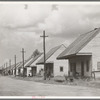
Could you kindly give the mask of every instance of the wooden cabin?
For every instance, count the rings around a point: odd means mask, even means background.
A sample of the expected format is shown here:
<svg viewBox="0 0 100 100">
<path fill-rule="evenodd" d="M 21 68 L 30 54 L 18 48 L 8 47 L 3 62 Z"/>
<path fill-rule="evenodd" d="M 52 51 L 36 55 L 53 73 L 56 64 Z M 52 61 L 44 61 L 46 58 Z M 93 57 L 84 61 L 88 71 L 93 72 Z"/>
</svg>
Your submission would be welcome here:
<svg viewBox="0 0 100 100">
<path fill-rule="evenodd" d="M 68 61 L 66 60 L 58 60 L 56 59 L 59 54 L 67 48 L 62 44 L 62 45 L 57 46 L 51 49 L 47 52 L 45 56 L 46 56 L 46 72 L 51 74 L 51 76 L 63 76 L 68 74 Z M 44 65 L 44 56 L 36 63 L 39 65 Z"/>
<path fill-rule="evenodd" d="M 34 57 L 31 58 L 25 65 L 25 66 L 27 69 L 27 76 L 35 76 L 37 75 L 44 76 L 40 73 L 39 75 L 40 70 L 43 69 L 43 65 L 39 65 L 35 64 L 41 59 L 39 58 L 43 57 L 43 53 L 40 53 Z"/>
<path fill-rule="evenodd" d="M 62 60 L 60 59 L 65 60 L 65 59 L 67 60 L 68 58 L 69 64 L 69 70 L 70 74 L 74 76 L 74 78 L 77 74 L 78 75 L 82 77 L 91 77 L 93 72 L 95 72 L 99 73 L 98 75 L 100 78 L 100 28 L 97 28 L 93 30 L 81 35 L 73 42 L 62 52 L 61 53 L 57 58 L 57 59 Z"/>
</svg>

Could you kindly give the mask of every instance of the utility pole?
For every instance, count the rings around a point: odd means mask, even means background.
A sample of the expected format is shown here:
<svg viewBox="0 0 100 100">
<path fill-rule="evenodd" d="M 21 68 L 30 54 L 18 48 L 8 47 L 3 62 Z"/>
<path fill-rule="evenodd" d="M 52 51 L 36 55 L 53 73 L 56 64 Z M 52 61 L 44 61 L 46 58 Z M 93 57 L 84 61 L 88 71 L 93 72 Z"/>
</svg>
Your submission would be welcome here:
<svg viewBox="0 0 100 100">
<path fill-rule="evenodd" d="M 23 47 L 22 49 L 21 53 L 22 51 L 22 56 L 23 68 L 23 79 L 24 77 L 24 54 L 25 52 Z"/>
<path fill-rule="evenodd" d="M 4 76 L 5 74 L 6 70 L 5 66 L 5 62 L 4 64 Z"/>
<path fill-rule="evenodd" d="M 4 69 L 2 64 L 2 76 L 3 74 L 3 69 Z"/>
<path fill-rule="evenodd" d="M 15 62 L 15 78 L 16 76 L 16 55 L 14 56 Z"/>
<path fill-rule="evenodd" d="M 45 49 L 45 38 L 49 36 L 46 36 L 45 33 L 45 29 L 43 32 L 43 36 L 39 36 L 42 37 L 43 37 L 43 45 L 44 57 L 44 80 L 46 80 L 47 72 L 46 71 L 46 67 L 45 63 L 46 59 L 45 58 L 45 54 L 46 50 Z"/>
<path fill-rule="evenodd" d="M 7 69 L 8 63 L 6 61 L 6 75 L 7 73 Z"/>
<path fill-rule="evenodd" d="M 9 69 L 10 74 L 9 72 L 10 76 L 11 74 L 11 59 L 9 59 L 9 67 L 10 71 Z"/>
</svg>

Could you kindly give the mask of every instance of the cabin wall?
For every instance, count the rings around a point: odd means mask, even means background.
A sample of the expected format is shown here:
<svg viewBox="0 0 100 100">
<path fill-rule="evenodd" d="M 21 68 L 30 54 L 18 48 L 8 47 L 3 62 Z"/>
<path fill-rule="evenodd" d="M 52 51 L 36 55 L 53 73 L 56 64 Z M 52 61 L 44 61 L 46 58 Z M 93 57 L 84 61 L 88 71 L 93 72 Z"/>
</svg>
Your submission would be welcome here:
<svg viewBox="0 0 100 100">
<path fill-rule="evenodd" d="M 13 68 L 13 75 L 15 75 L 15 70 Z"/>
<path fill-rule="evenodd" d="M 58 60 L 56 59 L 61 52 L 65 50 L 65 48 L 66 47 L 62 46 L 46 61 L 49 62 L 53 62 L 54 66 L 53 67 L 54 72 L 54 76 L 61 76 L 68 75 L 68 60 Z M 60 71 L 60 67 L 63 67 L 63 71 Z"/>
<path fill-rule="evenodd" d="M 44 71 L 44 65 L 37 65 L 37 75 L 42 68 Z"/>
<path fill-rule="evenodd" d="M 44 69 L 44 66 L 42 65 L 36 65 L 37 69 L 36 75 L 37 74 L 38 75 L 41 69 Z M 30 73 L 30 76 L 32 76 L 31 69 L 32 71 L 31 67 L 27 67 L 27 77 L 28 77 Z"/>
<path fill-rule="evenodd" d="M 98 34 L 85 46 L 80 52 L 91 52 L 92 54 L 92 71 L 98 71 L 97 65 L 99 61 L 100 63 L 100 33 Z M 99 66 L 100 68 L 100 65 Z"/>
<path fill-rule="evenodd" d="M 54 63 L 54 76 L 61 76 L 68 75 L 68 60 L 55 60 Z M 63 71 L 60 70 L 61 66 L 63 69 Z"/>
<path fill-rule="evenodd" d="M 21 74 L 23 74 L 23 68 L 20 69 Z"/>
<path fill-rule="evenodd" d="M 37 68 L 37 74 L 39 74 L 39 71 L 42 69 L 44 69 L 44 65 L 41 64 L 37 65 L 37 62 L 43 57 L 43 53 L 38 59 L 31 64 L 31 66 L 36 66 Z"/>
<path fill-rule="evenodd" d="M 30 74 L 30 77 L 32 75 L 31 72 L 31 67 L 27 67 L 27 78 Z"/>
<path fill-rule="evenodd" d="M 16 71 L 16 75 L 19 75 L 18 70 L 17 68 Z"/>
</svg>

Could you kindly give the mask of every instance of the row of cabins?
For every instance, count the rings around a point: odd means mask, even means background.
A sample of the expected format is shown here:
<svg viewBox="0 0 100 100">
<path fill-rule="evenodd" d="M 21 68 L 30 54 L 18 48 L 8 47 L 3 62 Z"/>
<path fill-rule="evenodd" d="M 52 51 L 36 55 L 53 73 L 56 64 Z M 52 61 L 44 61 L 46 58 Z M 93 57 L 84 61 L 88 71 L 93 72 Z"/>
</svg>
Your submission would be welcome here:
<svg viewBox="0 0 100 100">
<path fill-rule="evenodd" d="M 50 72 L 52 76 L 59 76 L 70 75 L 75 77 L 77 74 L 81 77 L 91 77 L 93 72 L 96 76 L 100 76 L 100 42 L 100 28 L 97 28 L 91 31 L 81 35 L 73 42 L 67 47 L 66 48 L 63 44 L 55 47 L 49 50 L 46 54 L 46 70 Z M 43 63 L 44 65 L 43 53 L 40 53 L 35 56 L 32 55 L 30 58 L 25 61 L 24 66 L 24 75 L 27 76 L 33 76 L 38 75 L 43 76 L 43 72 L 44 68 Z M 16 75 L 21 75 L 21 74 L 23 71 L 23 67 L 22 62 L 18 62 L 16 66 Z M 14 75 L 14 68 L 15 68 L 13 64 L 12 66 L 12 72 Z"/>
<path fill-rule="evenodd" d="M 46 54 L 46 68 L 47 72 L 50 72 L 52 76 L 63 76 L 65 74 L 69 74 L 67 73 L 68 71 L 68 61 L 66 60 L 58 60 L 56 59 L 59 54 L 64 50 L 67 48 L 62 44 L 62 45 L 57 46 L 49 50 Z M 34 54 L 39 51 L 35 50 L 31 56 L 26 60 L 25 59 L 24 66 L 24 76 L 37 76 L 35 75 L 43 76 L 44 72 L 44 57 L 43 53 L 41 53 L 39 52 L 35 57 Z M 24 63 L 20 62 L 16 64 L 16 71 L 15 69 L 15 65 L 12 65 L 11 67 L 11 71 L 9 68 L 8 73 L 10 70 L 11 74 L 15 75 L 16 72 L 16 75 L 23 76 L 23 64 Z"/>
</svg>

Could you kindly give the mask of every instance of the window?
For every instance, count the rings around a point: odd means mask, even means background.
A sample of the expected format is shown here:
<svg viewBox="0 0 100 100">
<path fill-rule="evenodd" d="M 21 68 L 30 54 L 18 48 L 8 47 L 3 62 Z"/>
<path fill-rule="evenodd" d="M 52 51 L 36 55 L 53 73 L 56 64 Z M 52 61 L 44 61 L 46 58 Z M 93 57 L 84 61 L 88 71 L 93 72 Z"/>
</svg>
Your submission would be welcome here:
<svg viewBox="0 0 100 100">
<path fill-rule="evenodd" d="M 60 72 L 63 72 L 63 67 L 61 65 L 60 70 Z"/>
<path fill-rule="evenodd" d="M 86 61 L 86 69 L 88 73 L 89 71 L 89 61 Z"/>
<path fill-rule="evenodd" d="M 100 62 L 97 62 L 97 70 L 99 70 L 100 72 Z"/>
</svg>

